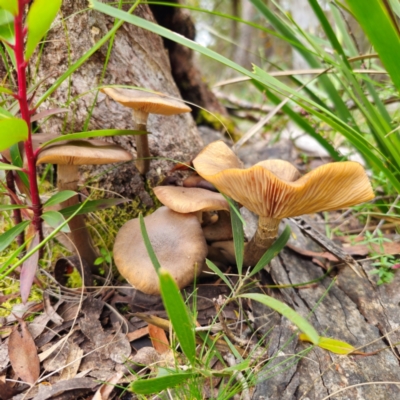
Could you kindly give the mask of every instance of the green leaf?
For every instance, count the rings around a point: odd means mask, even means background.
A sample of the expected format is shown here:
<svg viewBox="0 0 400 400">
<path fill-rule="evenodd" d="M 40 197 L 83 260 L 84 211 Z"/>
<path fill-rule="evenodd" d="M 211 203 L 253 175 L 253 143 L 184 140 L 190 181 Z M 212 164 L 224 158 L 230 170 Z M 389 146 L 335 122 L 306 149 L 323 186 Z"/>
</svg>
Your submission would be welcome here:
<svg viewBox="0 0 400 400">
<path fill-rule="evenodd" d="M 35 49 L 50 27 L 58 12 L 61 6 L 62 0 L 35 0 L 29 10 L 27 17 L 27 27 L 28 29 L 25 56 L 25 60 L 28 61 Z"/>
<path fill-rule="evenodd" d="M 22 209 L 29 208 L 25 205 L 23 205 L 13 204 L 5 205 L 1 204 L 0 207 L 0 211 L 7 211 L 17 209 Z"/>
<path fill-rule="evenodd" d="M 24 231 L 26 227 L 30 224 L 31 221 L 23 221 L 2 234 L 1 236 L 0 234 L 0 252 L 6 249 L 19 234 Z"/>
<path fill-rule="evenodd" d="M 252 276 L 261 270 L 270 263 L 273 258 L 283 249 L 290 237 L 291 231 L 290 226 L 286 225 L 285 229 L 279 237 L 267 251 L 266 251 L 249 275 L 249 277 Z"/>
<path fill-rule="evenodd" d="M 119 136 L 128 135 L 142 135 L 150 133 L 145 131 L 127 130 L 110 129 L 108 130 L 99 130 L 83 132 L 69 134 L 58 137 L 42 144 L 41 149 L 51 144 L 62 141 L 69 140 L 74 140 L 85 139 L 95 137 Z"/>
<path fill-rule="evenodd" d="M 0 8 L 2 8 L 6 10 L 14 16 L 18 15 L 18 0 L 0 0 Z"/>
<path fill-rule="evenodd" d="M 166 389 L 176 386 L 183 383 L 189 379 L 197 376 L 197 374 L 185 372 L 177 373 L 155 378 L 147 379 L 140 379 L 132 383 L 130 387 L 133 393 L 147 395 L 154 393 L 159 393 Z"/>
<path fill-rule="evenodd" d="M 319 342 L 315 344 L 320 348 L 328 350 L 336 354 L 346 355 L 355 351 L 355 347 L 345 342 L 338 340 L 330 338 L 324 337 L 320 337 Z M 301 341 L 312 342 L 306 334 L 302 333 L 298 336 Z"/>
<path fill-rule="evenodd" d="M 65 190 L 58 193 L 57 193 L 48 199 L 43 205 L 43 207 L 49 207 L 54 205 L 59 204 L 69 199 L 77 194 L 75 191 L 69 190 Z"/>
<path fill-rule="evenodd" d="M 57 228 L 61 225 L 64 224 L 65 220 L 64 216 L 59 212 L 55 211 L 48 211 L 44 213 L 43 213 L 41 217 L 49 226 L 53 228 Z M 60 231 L 69 233 L 70 231 L 68 224 L 65 224 Z"/>
<path fill-rule="evenodd" d="M 194 325 L 193 321 L 183 300 L 176 282 L 168 272 L 162 268 L 153 249 L 147 233 L 143 216 L 140 213 L 139 219 L 142 236 L 148 253 L 154 267 L 159 276 L 160 284 L 160 290 L 164 305 L 182 349 L 191 364 L 194 365 L 196 361 L 196 347 Z"/>
<path fill-rule="evenodd" d="M 14 144 L 18 143 L 18 142 L 27 140 L 28 136 L 28 127 L 25 121 L 19 118 L 8 118 L 0 120 L 0 151 L 6 150 Z"/>
<path fill-rule="evenodd" d="M 263 294 L 255 293 L 249 293 L 238 296 L 241 297 L 248 298 L 259 302 L 271 308 L 276 311 L 280 314 L 288 319 L 297 326 L 299 330 L 300 330 L 307 335 L 312 343 L 317 345 L 319 341 L 320 337 L 314 327 L 304 318 L 300 315 L 294 310 L 282 302 L 271 297 Z"/>
<path fill-rule="evenodd" d="M 239 209 L 236 203 L 232 200 L 229 204 L 230 206 L 231 226 L 232 224 L 233 239 L 234 247 L 236 262 L 239 274 L 242 275 L 243 262 L 244 256 L 244 235 L 243 226 L 241 218 L 239 218 L 238 214 L 240 215 Z M 237 212 L 233 209 L 235 208 Z"/>
<path fill-rule="evenodd" d="M 111 207 L 117 205 L 127 202 L 132 201 L 129 199 L 103 199 L 99 200 L 95 200 L 87 201 L 82 208 L 82 204 L 72 206 L 59 210 L 59 211 L 64 217 L 68 217 L 75 213 L 79 209 L 78 213 L 76 215 L 86 214 L 90 212 L 94 212 Z"/>
<path fill-rule="evenodd" d="M 10 12 L 5 9 L 0 8 L 0 40 L 2 40 L 10 44 L 14 44 L 15 40 L 14 29 L 14 17 Z"/>
<path fill-rule="evenodd" d="M 14 93 L 9 89 L 4 87 L 0 87 L 0 93 L 4 93 L 12 95 Z"/>
<path fill-rule="evenodd" d="M 0 161 L 0 170 L 21 170 L 21 168 L 13 165 L 12 164 L 2 163 Z"/>
<path fill-rule="evenodd" d="M 195 326 L 181 295 L 178 287 L 175 281 L 172 277 L 169 272 L 161 268 L 159 272 L 160 288 L 162 299 L 173 328 L 179 341 L 182 350 L 192 365 L 195 365 L 196 359 Z"/>
<path fill-rule="evenodd" d="M 367 6 L 365 0 L 347 0 L 350 9 L 353 14 L 370 40 L 381 60 L 391 77 L 397 89 L 400 90 L 400 36 L 394 21 L 393 21 L 387 8 L 386 1 L 370 0 Z"/>
<path fill-rule="evenodd" d="M 14 117 L 10 112 L 5 109 L 0 107 L 0 120 L 4 118 L 12 118 Z"/>
</svg>

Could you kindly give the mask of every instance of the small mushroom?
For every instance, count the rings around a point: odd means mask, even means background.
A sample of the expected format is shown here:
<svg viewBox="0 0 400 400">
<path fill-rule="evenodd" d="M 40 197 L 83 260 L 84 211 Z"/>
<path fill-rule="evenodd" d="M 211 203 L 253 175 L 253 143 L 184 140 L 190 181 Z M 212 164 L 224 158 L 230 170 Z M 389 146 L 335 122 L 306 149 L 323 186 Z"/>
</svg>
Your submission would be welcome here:
<svg viewBox="0 0 400 400">
<path fill-rule="evenodd" d="M 124 106 L 132 109 L 133 116 L 133 120 L 136 125 L 136 129 L 142 131 L 146 131 L 147 120 L 149 114 L 158 114 L 168 116 L 183 113 L 191 112 L 190 107 L 180 101 L 170 98 L 163 94 L 138 90 L 109 87 L 100 90 L 111 98 Z M 136 135 L 137 159 L 135 164 L 141 174 L 144 175 L 148 172 L 150 164 L 150 154 L 147 135 Z"/>
<path fill-rule="evenodd" d="M 221 140 L 207 145 L 193 161 L 197 173 L 210 182 L 220 191 L 240 203 L 259 216 L 257 232 L 248 244 L 245 251 L 245 264 L 254 266 L 265 251 L 269 248 L 276 238 L 280 219 L 323 211 L 331 211 L 361 203 L 373 199 L 374 195 L 367 176 L 361 165 L 355 162 L 342 162 L 326 164 L 314 170 L 299 178 L 298 174 L 290 164 L 273 160 L 261 162 L 248 169 L 243 169 L 241 162 L 231 150 Z"/>
<path fill-rule="evenodd" d="M 117 145 L 98 140 L 77 140 L 75 141 L 63 141 L 47 147 L 40 151 L 37 158 L 36 165 L 47 163 L 58 165 L 57 182 L 58 191 L 69 190 L 77 191 L 78 187 L 79 176 L 78 165 L 99 165 L 132 160 L 132 155 Z M 81 257 L 85 259 L 95 273 L 94 261 L 99 256 L 95 249 L 90 235 L 87 229 L 83 215 L 75 215 L 69 222 L 69 226 L 71 231 L 68 235 L 74 244 Z M 79 197 L 77 195 L 61 203 L 61 207 L 63 208 L 79 204 Z"/>
<path fill-rule="evenodd" d="M 201 271 L 207 254 L 207 247 L 200 224 L 194 213 L 184 214 L 175 212 L 166 207 L 162 207 L 144 219 L 149 238 L 161 266 L 171 273 L 180 289 L 190 284 Z M 160 293 L 158 276 L 150 259 L 141 234 L 139 220 L 133 219 L 123 225 L 116 237 L 113 252 L 115 263 L 122 276 L 135 288 L 145 293 L 154 295 Z"/>
<path fill-rule="evenodd" d="M 182 213 L 188 213 L 202 211 L 207 211 L 224 210 L 229 211 L 229 204 L 221 194 L 200 188 L 189 188 L 174 186 L 159 186 L 152 189 L 160 202 L 174 211 Z"/>
</svg>

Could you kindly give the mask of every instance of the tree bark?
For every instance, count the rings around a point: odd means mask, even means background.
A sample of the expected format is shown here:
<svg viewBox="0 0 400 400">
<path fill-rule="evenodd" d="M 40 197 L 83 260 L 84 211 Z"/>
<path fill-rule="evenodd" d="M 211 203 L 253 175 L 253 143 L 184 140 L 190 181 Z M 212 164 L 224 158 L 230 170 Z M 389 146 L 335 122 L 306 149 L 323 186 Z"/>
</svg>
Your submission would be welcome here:
<svg viewBox="0 0 400 400">
<path fill-rule="evenodd" d="M 392 384 L 379 384 L 379 382 L 398 382 L 400 378 L 400 371 L 397 353 L 399 348 L 400 335 L 398 331 L 398 307 L 400 296 L 398 289 L 400 275 L 396 274 L 394 281 L 390 284 L 376 286 L 377 277 L 370 274 L 373 267 L 370 262 L 363 262 L 362 266 L 368 278 L 360 278 L 347 266 L 336 272 L 336 280 L 332 281 L 333 275 L 329 276 L 317 283 L 303 287 L 269 290 L 268 294 L 284 302 L 310 321 L 320 335 L 344 341 L 365 353 L 388 348 L 373 355 L 354 355 L 342 356 L 298 340 L 296 329 L 290 321 L 260 303 L 252 301 L 253 313 L 261 334 L 267 335 L 265 340 L 268 344 L 268 361 L 259 376 L 253 400 L 269 399 L 274 400 L 320 400 L 340 390 L 345 389 L 329 398 L 337 400 L 353 399 L 360 400 L 397 399 L 400 395 L 400 387 Z M 271 274 L 275 284 L 286 285 L 310 281 L 322 276 L 326 272 L 311 261 L 286 248 L 271 262 Z M 295 224 L 290 224 L 293 234 L 288 242 L 298 248 L 315 251 L 322 251 L 310 238 L 304 236 Z"/>
<path fill-rule="evenodd" d="M 41 125 L 41 131 L 56 133 L 68 133 L 88 130 L 117 128 L 122 129 L 132 129 L 133 125 L 130 109 L 126 109 L 99 92 L 96 100 L 97 88 L 103 84 L 130 85 L 154 90 L 179 98 L 180 94 L 172 77 L 170 65 L 161 37 L 125 22 L 116 34 L 103 82 L 101 78 L 103 67 L 106 62 L 108 43 L 104 45 L 65 81 L 41 107 L 38 111 L 49 108 L 68 107 L 69 113 L 53 117 Z M 202 143 L 191 114 L 184 114 L 177 116 L 164 116 L 150 115 L 148 121 L 150 153 L 152 157 L 159 157 L 151 161 L 151 168 L 145 179 L 142 178 L 132 162 L 117 166 L 113 165 L 94 169 L 100 174 L 99 183 L 103 188 L 130 198 L 137 198 L 145 207 L 153 207 L 153 202 L 147 187 L 159 183 L 173 164 L 163 158 L 185 161 L 189 160 L 200 150 Z M 61 12 L 63 20 L 58 19 L 49 32 L 40 61 L 37 80 L 46 79 L 40 89 L 40 93 L 46 89 L 113 27 L 113 19 L 94 11 L 87 10 L 87 0 L 64 0 Z M 120 144 L 136 156 L 134 138 L 126 136 L 104 139 Z M 139 5 L 134 14 L 154 22 L 150 9 L 147 5 Z M 91 179 L 95 172 L 90 172 Z"/>
<path fill-rule="evenodd" d="M 165 46 L 168 50 L 173 76 L 184 99 L 212 112 L 221 115 L 229 118 L 226 108 L 221 105 L 216 97 L 208 87 L 195 63 L 193 50 L 167 39 L 164 39 Z M 194 23 L 188 11 L 180 8 L 167 6 L 151 5 L 151 9 L 158 23 L 163 26 L 189 39 L 194 40 L 196 32 Z M 195 120 L 199 112 L 199 108 L 194 108 L 193 113 Z M 168 0 L 169 2 L 180 4 L 180 0 Z"/>
</svg>

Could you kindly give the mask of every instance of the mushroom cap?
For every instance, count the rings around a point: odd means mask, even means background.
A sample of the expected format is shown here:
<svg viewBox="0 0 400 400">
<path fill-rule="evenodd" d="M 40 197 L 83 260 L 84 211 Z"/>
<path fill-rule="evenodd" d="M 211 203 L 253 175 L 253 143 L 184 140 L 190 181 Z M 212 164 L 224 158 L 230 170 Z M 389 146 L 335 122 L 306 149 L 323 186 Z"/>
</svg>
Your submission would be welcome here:
<svg viewBox="0 0 400 400">
<path fill-rule="evenodd" d="M 221 194 L 204 189 L 198 188 L 188 188 L 173 186 L 159 186 L 152 189 L 160 202 L 174 211 L 181 213 L 188 213 L 200 211 L 205 211 L 224 210 L 229 211 L 229 204 Z"/>
<path fill-rule="evenodd" d="M 43 133 L 39 133 L 37 134 L 33 134 L 32 137 L 32 147 L 34 152 L 39 148 L 46 142 L 54 139 L 60 136 L 61 135 L 55 134 Z M 11 161 L 10 149 L 9 148 L 0 153 L 8 160 Z M 21 155 L 24 159 L 25 159 L 25 154 Z M 25 160 L 24 161 L 24 165 L 26 165 L 26 160 Z"/>
<path fill-rule="evenodd" d="M 62 165 L 99 165 L 132 160 L 132 155 L 121 147 L 115 144 L 111 144 L 100 140 L 73 140 L 69 141 L 63 141 L 49 146 L 40 151 L 37 160 L 36 165 L 46 163 Z"/>
<path fill-rule="evenodd" d="M 329 211 L 350 206 L 373 199 L 374 195 L 368 178 L 362 166 L 355 162 L 342 162 L 326 164 L 312 171 L 292 182 L 281 179 L 271 171 L 265 168 L 265 163 L 259 163 L 248 169 L 242 169 L 240 161 L 236 156 L 222 141 L 212 143 L 205 147 L 193 161 L 194 166 L 199 174 L 218 188 L 218 190 L 242 204 L 250 210 L 260 216 L 279 219 L 322 211 Z"/>
<path fill-rule="evenodd" d="M 192 282 L 194 277 L 200 273 L 207 253 L 207 245 L 199 222 L 195 214 L 185 214 L 177 213 L 165 207 L 161 207 L 152 214 L 145 218 L 145 225 L 153 248 L 162 267 L 168 271 L 175 280 L 179 288 L 183 288 Z M 159 279 L 147 252 L 140 230 L 139 219 L 133 219 L 124 224 L 118 233 L 115 242 L 113 252 L 115 263 L 120 273 L 129 283 L 142 292 L 149 294 L 159 294 Z"/>
<path fill-rule="evenodd" d="M 139 90 L 108 87 L 100 90 L 109 96 L 114 100 L 125 106 L 142 112 L 155 114 L 168 115 L 173 115 L 183 113 L 191 112 L 191 108 L 181 101 L 172 99 L 161 93 L 152 93 Z"/>
</svg>

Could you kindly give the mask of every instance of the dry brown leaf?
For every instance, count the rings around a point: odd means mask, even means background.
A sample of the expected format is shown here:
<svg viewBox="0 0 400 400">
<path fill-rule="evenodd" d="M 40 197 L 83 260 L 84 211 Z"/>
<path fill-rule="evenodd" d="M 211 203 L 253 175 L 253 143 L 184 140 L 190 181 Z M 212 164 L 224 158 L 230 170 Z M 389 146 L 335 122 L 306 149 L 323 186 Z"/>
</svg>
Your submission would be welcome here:
<svg viewBox="0 0 400 400">
<path fill-rule="evenodd" d="M 150 337 L 152 344 L 154 348 L 159 354 L 163 354 L 169 351 L 170 349 L 167 337 L 164 330 L 163 329 L 149 323 L 148 328 Z"/>
<path fill-rule="evenodd" d="M 3 380 L 0 380 L 0 400 L 8 400 L 18 393 L 18 390 L 12 387 L 9 382 L 3 382 Z"/>
<path fill-rule="evenodd" d="M 26 322 L 19 318 L 19 325 L 14 329 L 9 338 L 8 349 L 10 361 L 13 369 L 18 377 L 23 381 L 32 384 L 36 382 L 39 377 L 40 371 L 40 364 L 35 343 L 27 327 Z"/>
<path fill-rule="evenodd" d="M 111 394 L 115 387 L 123 376 L 125 374 L 121 371 L 119 371 L 114 374 L 108 381 L 99 388 L 93 397 L 92 400 L 108 400 Z"/>
<path fill-rule="evenodd" d="M 149 330 L 147 326 L 136 330 L 132 332 L 129 332 L 126 336 L 129 342 L 131 342 L 143 337 L 149 334 Z"/>
</svg>

